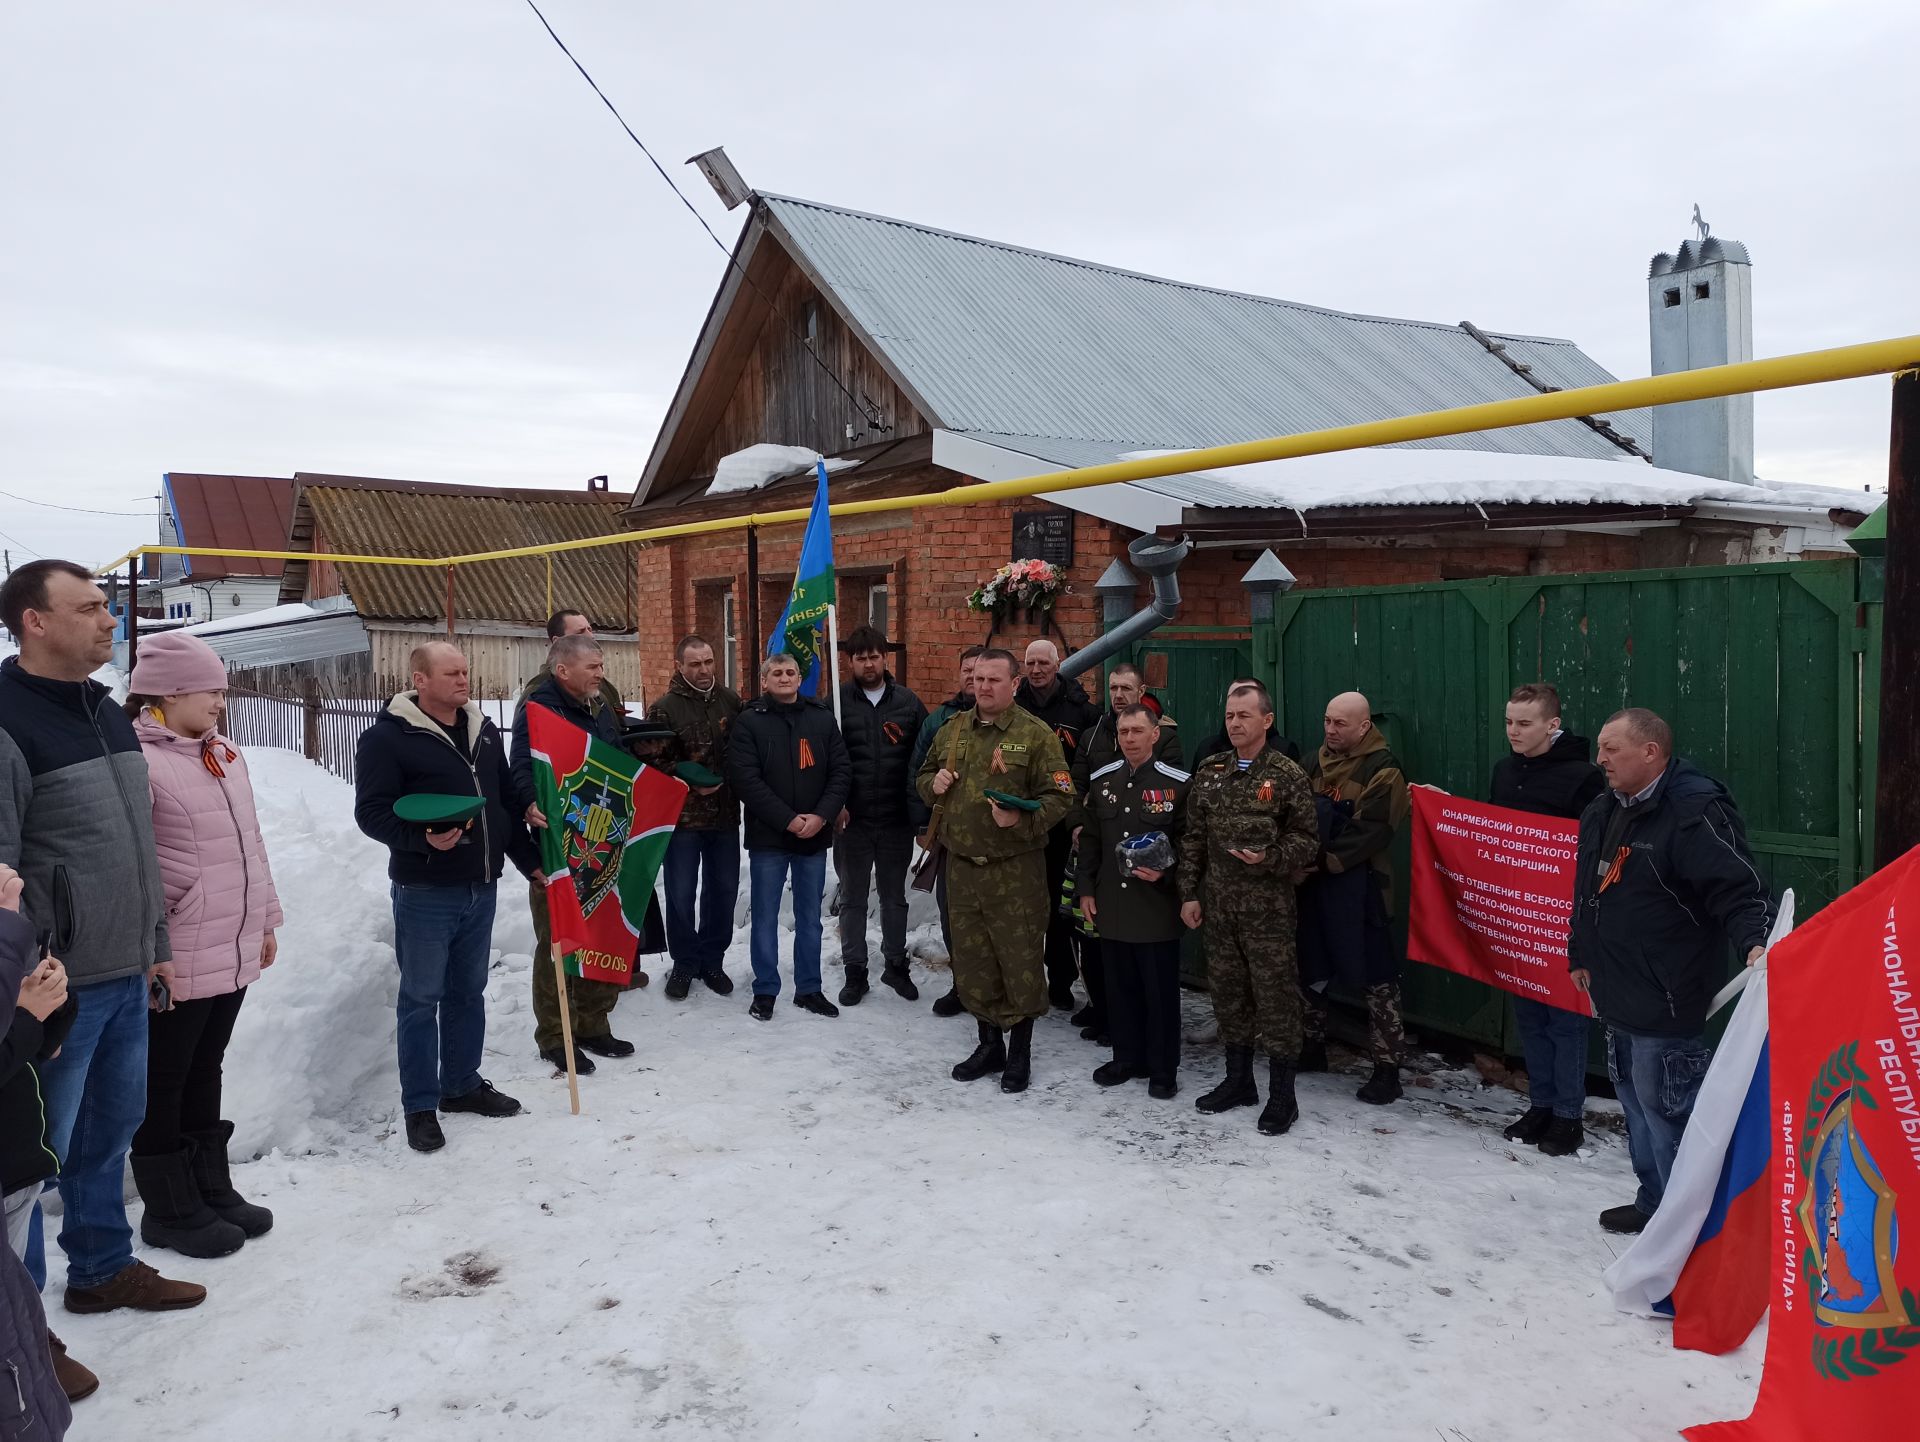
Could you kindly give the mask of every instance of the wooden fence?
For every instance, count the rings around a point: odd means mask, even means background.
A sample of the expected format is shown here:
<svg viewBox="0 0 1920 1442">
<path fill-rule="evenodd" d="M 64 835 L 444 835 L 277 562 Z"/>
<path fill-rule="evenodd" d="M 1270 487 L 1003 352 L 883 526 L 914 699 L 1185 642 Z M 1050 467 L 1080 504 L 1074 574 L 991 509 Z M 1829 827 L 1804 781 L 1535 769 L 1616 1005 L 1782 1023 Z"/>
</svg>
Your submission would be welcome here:
<svg viewBox="0 0 1920 1442">
<path fill-rule="evenodd" d="M 228 694 L 224 730 L 240 747 L 278 747 L 299 752 L 331 773 L 349 782 L 354 781 L 354 757 L 359 738 L 385 708 L 388 700 L 380 697 L 325 697 L 316 693 L 301 697 L 286 697 L 232 688 Z"/>
</svg>

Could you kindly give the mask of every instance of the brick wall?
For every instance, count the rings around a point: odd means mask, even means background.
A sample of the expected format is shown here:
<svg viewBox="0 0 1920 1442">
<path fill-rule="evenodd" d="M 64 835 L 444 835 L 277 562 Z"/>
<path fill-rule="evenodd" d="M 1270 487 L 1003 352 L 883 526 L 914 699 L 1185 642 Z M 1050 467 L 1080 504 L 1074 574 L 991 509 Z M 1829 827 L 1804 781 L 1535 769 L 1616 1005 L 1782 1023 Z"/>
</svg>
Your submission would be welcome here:
<svg viewBox="0 0 1920 1442">
<path fill-rule="evenodd" d="M 853 517 L 835 522 L 836 565 L 842 579 L 842 634 L 866 620 L 866 600 L 874 583 L 889 586 L 889 639 L 903 648 L 895 672 L 926 699 L 946 694 L 953 683 L 960 650 L 987 639 L 988 619 L 966 610 L 966 596 L 1011 556 L 1012 513 L 1042 504 L 1025 500 Z M 1305 588 L 1412 584 L 1486 576 L 1615 571 L 1671 562 L 1645 556 L 1655 538 L 1670 543 L 1675 531 L 1640 538 L 1572 532 L 1401 536 L 1380 541 L 1340 540 L 1282 545 L 1276 550 Z M 696 626 L 719 647 L 717 598 L 729 587 L 737 599 L 747 591 L 743 532 L 669 540 L 639 550 L 640 648 L 650 696 L 659 694 L 671 674 L 673 641 Z M 1184 603 L 1176 625 L 1237 627 L 1247 624 L 1246 596 L 1239 581 L 1260 547 L 1195 550 L 1179 571 Z M 1085 515 L 1076 515 L 1070 594 L 1059 605 L 1054 635 L 1067 651 L 1098 635 L 1099 603 L 1093 584 L 1134 533 Z M 760 540 L 760 642 L 763 649 L 785 605 L 804 527 L 796 523 L 763 531 Z M 754 669 L 741 603 L 737 641 L 741 672 Z M 1023 625 L 995 637 L 1018 652 L 1039 630 Z M 932 490 L 953 482 L 947 473 L 930 469 L 907 488 Z M 755 679 L 743 673 L 741 689 L 751 695 Z M 1149 594 L 1143 578 L 1136 598 L 1143 605 Z"/>
</svg>

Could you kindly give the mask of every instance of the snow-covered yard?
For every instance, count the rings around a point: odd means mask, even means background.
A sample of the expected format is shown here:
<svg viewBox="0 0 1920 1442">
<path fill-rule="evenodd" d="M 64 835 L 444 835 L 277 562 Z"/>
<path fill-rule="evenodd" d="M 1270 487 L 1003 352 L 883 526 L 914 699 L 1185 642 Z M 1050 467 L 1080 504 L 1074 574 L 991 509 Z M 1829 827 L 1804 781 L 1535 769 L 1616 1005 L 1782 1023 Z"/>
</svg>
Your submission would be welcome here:
<svg viewBox="0 0 1920 1442">
<path fill-rule="evenodd" d="M 1554 1162 L 1499 1137 L 1515 1099 L 1455 1072 L 1383 1111 L 1353 1101 L 1354 1077 L 1306 1078 L 1303 1122 L 1283 1140 L 1259 1137 L 1251 1110 L 1203 1118 L 1191 1102 L 1219 1069 L 1217 1048 L 1191 1048 L 1178 1099 L 1156 1104 L 1139 1084 L 1107 1093 L 1088 1080 L 1101 1056 L 1056 1014 L 1035 1035 L 1035 1087 L 1020 1098 L 947 1078 L 972 1032 L 927 1010 L 945 975 L 924 972 L 917 1006 L 880 990 L 833 1022 L 781 1005 L 771 1025 L 749 1021 L 746 990 L 670 1004 L 656 985 L 621 1001 L 615 1025 L 640 1051 L 582 1081 L 586 1115 L 568 1116 L 565 1086 L 533 1057 L 526 995 L 531 933 L 519 887 L 503 886 L 486 1073 L 528 1109 L 509 1121 L 448 1117 L 446 1151 L 416 1156 L 396 1128 L 390 933 L 382 852 L 352 829 L 349 789 L 290 753 L 251 754 L 287 923 L 279 963 L 248 999 L 227 1071 L 238 1146 L 270 1154 L 235 1171 L 238 1186 L 276 1210 L 276 1230 L 232 1258 L 204 1264 L 155 1253 L 149 1260 L 213 1289 L 205 1307 L 175 1315 L 53 1316 L 74 1354 L 103 1374 L 102 1393 L 78 1407 L 78 1439 L 391 1439 L 628 1436 L 865 1439 L 1584 1439 L 1671 1438 L 1683 1424 L 1745 1413 L 1758 1376 L 1760 1338 L 1729 1359 L 1674 1352 L 1663 1327 L 1615 1313 L 1599 1274 L 1618 1249 L 1593 1219 L 1632 1192 L 1623 1143 L 1608 1132 L 1581 1158 Z M 746 979 L 744 932 L 729 965 Z"/>
</svg>

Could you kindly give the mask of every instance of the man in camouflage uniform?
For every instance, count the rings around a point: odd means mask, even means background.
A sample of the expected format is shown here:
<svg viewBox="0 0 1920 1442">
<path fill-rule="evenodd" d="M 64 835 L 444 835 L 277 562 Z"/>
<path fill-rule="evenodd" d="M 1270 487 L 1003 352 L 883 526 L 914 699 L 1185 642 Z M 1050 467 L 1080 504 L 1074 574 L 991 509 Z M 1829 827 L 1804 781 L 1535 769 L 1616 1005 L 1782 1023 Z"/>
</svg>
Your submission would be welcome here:
<svg viewBox="0 0 1920 1442">
<path fill-rule="evenodd" d="M 1049 887 L 1045 852 L 1050 831 L 1075 807 L 1073 784 L 1059 738 L 1043 723 L 1013 703 L 1015 658 L 998 648 L 979 656 L 974 671 L 975 709 L 957 715 L 936 735 L 917 775 L 921 799 L 941 808 L 940 837 L 946 848 L 954 969 L 959 996 L 978 1024 L 979 1045 L 951 1074 L 967 1082 L 1000 1070 L 1004 1092 L 1019 1092 L 1029 1085 L 1032 1022 L 1049 1009 L 1043 950 L 1054 897 Z M 989 801 L 986 790 L 1040 802 L 1031 812 Z M 952 770 L 945 766 L 955 727 L 963 728 Z"/>
<path fill-rule="evenodd" d="M 1410 813 L 1405 772 L 1372 721 L 1370 704 L 1364 695 L 1349 691 L 1330 700 L 1324 716 L 1324 743 L 1309 764 L 1309 782 L 1317 798 L 1322 826 L 1319 860 L 1304 900 L 1311 945 L 1330 954 L 1321 971 L 1356 983 L 1364 990 L 1369 1018 L 1369 1049 L 1374 1071 L 1357 1093 L 1359 1100 L 1382 1106 L 1403 1096 L 1399 1068 L 1404 1042 L 1398 983 L 1398 961 L 1391 935 L 1391 844 Z M 1306 1041 L 1301 1060 L 1301 1070 L 1327 1070 L 1325 998 L 1309 990 L 1306 1002 Z M 1309 975 L 1316 969 L 1309 953 Z"/>
<path fill-rule="evenodd" d="M 1154 866 L 1122 861 L 1117 847 L 1136 838 L 1160 836 L 1160 848 L 1176 843 L 1184 823 L 1189 774 L 1159 757 L 1162 727 L 1157 711 L 1137 701 L 1119 705 L 1112 725 L 1120 755 L 1092 773 L 1083 803 L 1083 823 L 1075 854 L 1075 889 L 1082 915 L 1098 929 L 1114 1056 L 1092 1074 L 1097 1084 L 1113 1087 L 1145 1076 L 1152 1097 L 1163 1100 L 1174 1097 L 1180 1049 L 1179 953 L 1182 930 L 1172 856 Z"/>
<path fill-rule="evenodd" d="M 1178 870 L 1183 922 L 1192 929 L 1204 924 L 1209 986 L 1227 1061 L 1227 1078 L 1195 1102 L 1200 1111 L 1212 1113 L 1259 1102 L 1253 1071 L 1254 1048 L 1263 1047 L 1270 1061 L 1269 1099 L 1257 1123 L 1268 1136 L 1285 1133 L 1299 1116 L 1294 1081 L 1302 1034 L 1302 1006 L 1295 947 L 1294 873 L 1311 864 L 1318 850 L 1314 805 L 1305 774 L 1267 741 L 1275 710 L 1264 687 L 1256 683 L 1238 686 L 1227 696 L 1226 727 L 1232 750 L 1207 757 L 1191 781 Z"/>
</svg>

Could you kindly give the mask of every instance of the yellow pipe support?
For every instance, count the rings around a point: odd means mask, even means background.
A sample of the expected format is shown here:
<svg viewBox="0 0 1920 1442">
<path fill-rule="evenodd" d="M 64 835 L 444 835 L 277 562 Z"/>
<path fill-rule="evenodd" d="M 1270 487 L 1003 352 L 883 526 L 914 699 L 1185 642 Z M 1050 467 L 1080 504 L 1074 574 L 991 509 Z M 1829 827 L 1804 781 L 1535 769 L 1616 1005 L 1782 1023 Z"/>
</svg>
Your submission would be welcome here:
<svg viewBox="0 0 1920 1442">
<path fill-rule="evenodd" d="M 1155 457 L 1045 473 L 1015 480 L 967 484 L 944 491 L 832 504 L 829 513 L 836 517 L 1005 500 L 1250 464 L 1502 429 L 1639 408 L 1896 373 L 1920 366 L 1920 335 L 1547 393 Z M 526 557 L 806 521 L 810 509 L 798 508 L 662 526 L 610 536 L 433 559 L 327 555 L 327 560 L 344 563 L 441 566 Z M 111 570 L 140 555 L 184 554 L 310 560 L 312 552 L 226 551 L 175 547 L 141 547 L 113 564 Z"/>
</svg>

